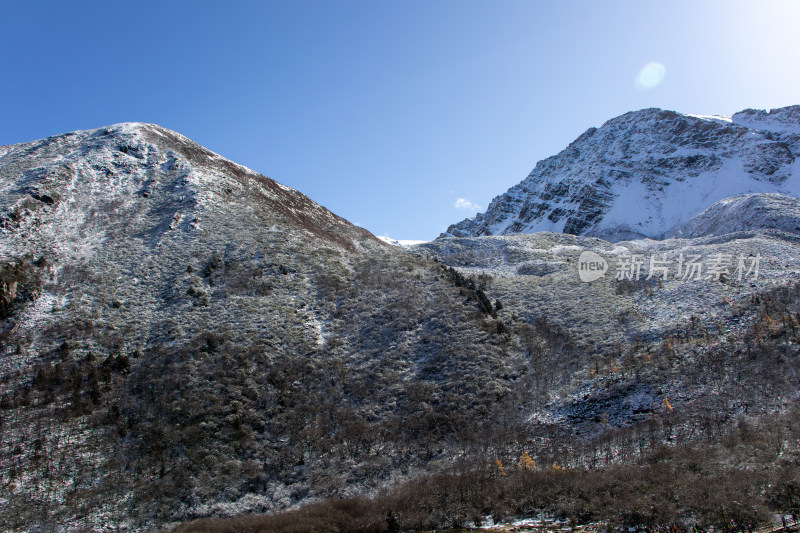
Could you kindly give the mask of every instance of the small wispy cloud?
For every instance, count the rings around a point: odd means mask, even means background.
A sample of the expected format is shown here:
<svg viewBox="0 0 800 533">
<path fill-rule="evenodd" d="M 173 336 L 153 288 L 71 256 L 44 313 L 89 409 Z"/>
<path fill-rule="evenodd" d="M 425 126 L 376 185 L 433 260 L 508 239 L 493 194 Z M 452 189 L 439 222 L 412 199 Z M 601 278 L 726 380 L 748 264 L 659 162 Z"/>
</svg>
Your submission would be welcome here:
<svg viewBox="0 0 800 533">
<path fill-rule="evenodd" d="M 478 211 L 482 208 L 480 206 L 464 198 L 458 198 L 455 202 L 454 207 L 459 209 L 471 211 Z"/>
</svg>

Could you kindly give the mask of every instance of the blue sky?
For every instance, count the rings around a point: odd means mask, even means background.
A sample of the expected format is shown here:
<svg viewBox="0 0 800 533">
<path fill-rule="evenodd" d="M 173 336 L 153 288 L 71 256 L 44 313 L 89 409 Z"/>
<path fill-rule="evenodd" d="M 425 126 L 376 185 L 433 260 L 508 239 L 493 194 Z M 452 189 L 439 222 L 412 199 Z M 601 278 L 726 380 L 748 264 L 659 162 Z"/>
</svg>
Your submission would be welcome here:
<svg viewBox="0 0 800 533">
<path fill-rule="evenodd" d="M 212 150 L 297 189 L 338 214 L 378 234 L 404 239 L 430 239 L 524 178 L 537 161 L 558 152 L 588 128 L 632 109 L 659 107 L 697 114 L 729 114 L 748 107 L 771 108 L 800 103 L 800 1 L 614 2 L 473 0 L 333 1 L 288 0 L 284 2 L 6 2 L 0 17 L 0 145 L 22 142 L 68 131 L 128 121 L 153 122 L 180 132 Z"/>
</svg>

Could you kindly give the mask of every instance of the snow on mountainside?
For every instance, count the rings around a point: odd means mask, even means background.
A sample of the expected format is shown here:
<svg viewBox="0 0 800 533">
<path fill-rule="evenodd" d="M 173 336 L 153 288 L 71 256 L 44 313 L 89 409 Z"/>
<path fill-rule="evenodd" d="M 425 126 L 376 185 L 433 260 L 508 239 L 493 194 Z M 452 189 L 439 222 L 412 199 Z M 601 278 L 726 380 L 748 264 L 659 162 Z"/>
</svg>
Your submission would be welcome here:
<svg viewBox="0 0 800 533">
<path fill-rule="evenodd" d="M 551 231 L 599 237 L 611 241 L 643 237 L 661 238 L 719 200 L 746 193 L 778 193 L 800 197 L 800 168 L 796 157 L 800 149 L 800 105 L 770 111 L 746 110 L 729 117 L 689 115 L 658 109 L 646 109 L 625 114 L 610 120 L 599 128 L 590 128 L 560 153 L 539 162 L 527 178 L 492 201 L 487 211 L 449 227 L 442 237 L 458 237 Z"/>
<path fill-rule="evenodd" d="M 0 148 L 0 521 L 3 531 L 101 531 L 109 524 L 128 531 L 155 531 L 169 523 L 204 516 L 280 510 L 312 498 L 341 497 L 378 490 L 434 459 L 454 456 L 449 443 L 467 427 L 477 427 L 502 406 L 497 398 L 514 396 L 524 360 L 498 331 L 482 291 L 458 286 L 460 278 L 440 264 L 381 241 L 294 190 L 213 153 L 181 135 L 155 125 L 132 123 L 72 133 Z M 458 423 L 439 424 L 443 413 L 457 413 Z"/>
<path fill-rule="evenodd" d="M 214 154 L 185 137 L 155 125 L 129 123 L 0 148 L 0 481 L 0 524 L 12 531 L 159 530 L 196 518 L 277 511 L 328 498 L 343 502 L 412 481 L 415 494 L 430 495 L 424 476 L 433 475 L 452 486 L 450 473 L 474 464 L 486 481 L 500 460 L 514 476 L 523 442 L 536 463 L 564 465 L 579 476 L 609 464 L 617 467 L 693 440 L 728 442 L 725 431 L 784 412 L 800 398 L 800 280 L 800 201 L 773 193 L 728 198 L 683 225 L 675 238 L 610 243 L 590 236 L 549 233 L 440 239 L 416 245 L 372 236 L 294 190 Z M 572 185 L 578 208 L 596 202 L 595 230 L 626 197 L 655 202 L 658 193 L 710 190 L 725 168 L 739 168 L 740 182 L 787 190 L 799 136 L 785 132 L 796 120 L 787 114 L 746 112 L 728 120 L 650 110 L 625 116 L 573 143 L 570 157 L 552 158 L 536 168 L 568 168 L 572 174 L 542 191 L 540 202 L 564 208 L 563 220 L 587 220 L 587 210 L 565 211 Z M 783 431 L 781 463 L 759 443 L 744 448 L 751 474 L 754 456 L 772 465 L 800 464 L 800 452 Z M 402 530 L 450 527 L 466 508 L 417 521 L 417 503 Z M 608 267 L 593 281 L 581 278 L 583 252 L 593 253 Z M 613 158 L 616 175 L 596 162 Z M 379 505 L 380 531 L 390 506 Z M 594 180 L 606 175 L 606 198 Z M 760 132 L 735 124 L 765 124 Z"/>
<path fill-rule="evenodd" d="M 667 237 L 690 238 L 709 236 L 717 236 L 735 232 L 758 230 L 776 230 L 791 233 L 800 233 L 800 199 L 779 194 L 746 194 L 733 197 L 720 201 L 669 233 Z"/>
<path fill-rule="evenodd" d="M 395 246 L 403 247 L 407 247 L 417 245 L 426 242 L 421 240 L 412 240 L 394 239 L 388 236 L 378 236 L 377 238 L 386 243 Z"/>
<path fill-rule="evenodd" d="M 228 223 L 237 223 L 269 213 L 276 225 L 273 230 L 286 226 L 299 227 L 307 238 L 317 238 L 349 250 L 361 248 L 365 242 L 378 243 L 367 231 L 356 227 L 313 202 L 300 193 L 205 149 L 182 135 L 153 124 L 126 123 L 93 130 L 78 131 L 30 142 L 0 148 L 0 227 L 4 231 L 0 243 L 0 259 L 7 259 L 24 241 L 26 248 L 38 243 L 36 252 L 77 257 L 85 256 L 100 240 L 117 237 L 142 224 L 152 224 L 152 228 L 135 236 L 155 246 L 168 236 L 203 231 L 217 217 L 229 218 Z"/>
<path fill-rule="evenodd" d="M 154 295 L 194 294 L 196 303 L 207 304 L 212 294 L 190 270 L 175 278 L 174 265 L 210 260 L 214 265 L 226 261 L 263 261 L 265 256 L 274 259 L 280 254 L 265 249 L 269 243 L 279 243 L 281 250 L 312 248 L 345 255 L 389 249 L 386 244 L 319 205 L 297 191 L 213 153 L 180 134 L 152 124 L 125 123 L 92 130 L 78 131 L 30 142 L 0 148 L 0 266 L 31 258 L 42 264 L 41 275 L 47 279 L 16 324 L 0 322 L 0 335 L 12 328 L 31 333 L 35 342 L 47 346 L 54 340 L 41 329 L 72 316 L 68 304 L 87 308 L 115 297 L 119 302 L 136 301 L 139 308 L 120 307 L 115 313 L 121 321 L 145 331 L 164 308 Z M 97 283 L 113 281 L 109 287 L 97 291 L 93 284 L 73 283 L 91 271 L 102 272 Z M 310 311 L 306 334 L 322 341 Z M 241 312 L 229 306 L 224 311 L 235 322 Z M 253 320 L 247 326 L 255 332 L 259 326 Z M 23 367 L 28 363 L 21 359 L 13 363 Z"/>
</svg>

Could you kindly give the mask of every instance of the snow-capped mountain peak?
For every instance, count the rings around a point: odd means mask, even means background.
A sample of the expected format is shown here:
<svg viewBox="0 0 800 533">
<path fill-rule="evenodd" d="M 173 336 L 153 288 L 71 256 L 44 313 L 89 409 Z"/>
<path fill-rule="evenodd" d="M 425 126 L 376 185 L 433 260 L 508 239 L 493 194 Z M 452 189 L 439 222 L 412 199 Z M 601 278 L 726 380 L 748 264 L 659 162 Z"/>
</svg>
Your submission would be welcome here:
<svg viewBox="0 0 800 533">
<path fill-rule="evenodd" d="M 601 237 L 613 241 L 639 237 L 659 238 L 720 200 L 744 193 L 778 193 L 800 197 L 800 169 L 796 160 L 800 147 L 800 105 L 768 111 L 744 110 L 729 117 L 684 114 L 653 108 L 630 112 L 609 120 L 599 128 L 590 128 L 560 153 L 539 162 L 526 179 L 492 201 L 487 211 L 450 227 L 442 236 L 480 236 L 549 231 Z"/>
</svg>

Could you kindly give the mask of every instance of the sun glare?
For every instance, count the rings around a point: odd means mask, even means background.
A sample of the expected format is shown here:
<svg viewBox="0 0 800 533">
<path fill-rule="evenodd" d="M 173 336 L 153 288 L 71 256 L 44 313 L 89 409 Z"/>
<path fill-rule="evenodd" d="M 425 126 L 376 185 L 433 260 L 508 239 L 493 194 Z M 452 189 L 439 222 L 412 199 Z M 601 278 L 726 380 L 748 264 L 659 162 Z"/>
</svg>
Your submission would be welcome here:
<svg viewBox="0 0 800 533">
<path fill-rule="evenodd" d="M 644 65 L 635 78 L 635 85 L 637 89 L 644 90 L 652 89 L 658 86 L 664 79 L 666 70 L 663 64 L 656 62 L 651 62 Z"/>
</svg>

